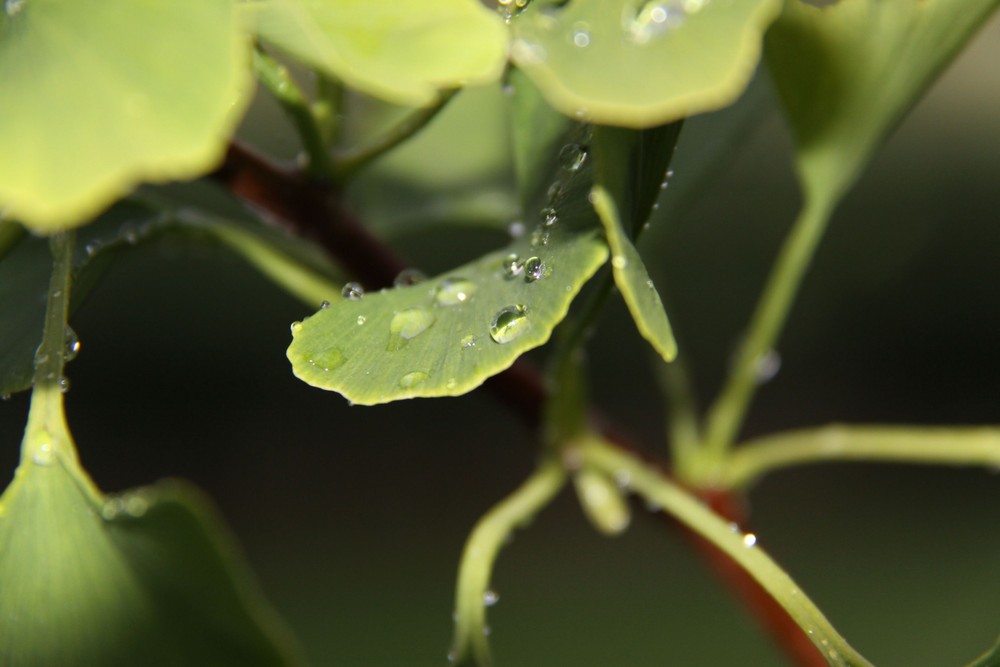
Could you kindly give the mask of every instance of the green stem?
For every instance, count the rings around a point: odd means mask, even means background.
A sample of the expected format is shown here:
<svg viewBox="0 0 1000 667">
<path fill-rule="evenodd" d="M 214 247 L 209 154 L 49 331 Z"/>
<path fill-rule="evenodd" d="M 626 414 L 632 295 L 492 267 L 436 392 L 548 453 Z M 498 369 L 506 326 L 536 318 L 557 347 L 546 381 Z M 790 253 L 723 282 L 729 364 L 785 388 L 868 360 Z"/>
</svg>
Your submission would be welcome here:
<svg viewBox="0 0 1000 667">
<path fill-rule="evenodd" d="M 658 377 L 663 391 L 668 400 L 668 435 L 675 475 L 684 480 L 693 478 L 692 466 L 696 464 L 701 451 L 697 411 L 689 374 L 684 360 L 679 358 L 668 364 L 664 364 L 661 359 L 657 358 L 659 369 Z"/>
<path fill-rule="evenodd" d="M 821 428 L 795 431 L 764 437 L 745 443 L 733 451 L 722 470 L 718 483 L 724 488 L 746 487 L 768 472 L 784 467 L 829 461 L 871 461 L 937 465 L 979 465 L 995 468 L 1000 467 L 1000 429 L 993 427 L 969 428 L 926 428 L 895 426 L 870 426 L 830 425 Z"/>
<path fill-rule="evenodd" d="M 580 452 L 584 462 L 609 474 L 629 478 L 630 489 L 642 496 L 648 501 L 660 506 L 679 521 L 727 555 L 754 578 L 789 614 L 831 665 L 841 667 L 870 667 L 870 663 L 850 646 L 836 631 L 822 613 L 797 585 L 757 544 L 756 537 L 750 534 L 744 535 L 732 525 L 715 514 L 700 501 L 636 458 L 596 438 L 581 443 Z"/>
<path fill-rule="evenodd" d="M 429 123 L 457 93 L 458 89 L 441 92 L 438 100 L 432 105 L 415 110 L 383 134 L 370 145 L 341 154 L 336 161 L 334 169 L 336 180 L 342 183 L 347 181 L 368 164 L 410 138 Z"/>
<path fill-rule="evenodd" d="M 487 665 L 491 662 L 486 627 L 486 606 L 493 601 L 487 597 L 490 577 L 498 552 L 513 531 L 526 523 L 558 493 L 566 482 L 566 473 L 560 461 L 553 456 L 543 461 L 534 472 L 519 488 L 489 511 L 478 522 L 466 543 L 459 571 L 456 597 L 455 638 L 449 658 L 454 662 L 461 662 L 471 657 L 478 665 Z"/>
<path fill-rule="evenodd" d="M 322 132 L 306 98 L 286 67 L 256 48 L 253 52 L 253 63 L 258 79 L 275 97 L 297 130 L 307 158 L 304 170 L 310 177 L 324 183 L 333 182 L 333 167 Z"/>
<path fill-rule="evenodd" d="M 710 409 L 706 419 L 705 443 L 710 459 L 720 461 L 734 442 L 758 383 L 757 376 L 760 362 L 774 346 L 833 208 L 835 200 L 830 198 L 809 196 L 782 249 L 757 305 L 747 333 L 740 347 L 735 364 L 720 394 Z"/>
<path fill-rule="evenodd" d="M 315 100 L 311 106 L 311 111 L 324 142 L 325 146 L 334 146 L 339 141 L 341 125 L 341 112 L 344 101 L 344 88 L 342 83 L 320 72 L 316 72 Z"/>
</svg>

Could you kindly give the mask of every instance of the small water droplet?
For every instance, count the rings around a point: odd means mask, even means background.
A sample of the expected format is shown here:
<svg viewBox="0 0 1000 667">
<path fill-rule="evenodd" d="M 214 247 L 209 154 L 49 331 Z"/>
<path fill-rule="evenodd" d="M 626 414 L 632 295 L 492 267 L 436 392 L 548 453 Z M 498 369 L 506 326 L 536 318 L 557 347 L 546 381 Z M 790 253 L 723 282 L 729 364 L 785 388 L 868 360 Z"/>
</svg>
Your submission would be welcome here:
<svg viewBox="0 0 1000 667">
<path fill-rule="evenodd" d="M 443 280 L 435 291 L 435 299 L 438 304 L 444 306 L 452 306 L 464 303 L 470 299 L 476 292 L 476 284 L 468 279 L 457 277 L 451 277 Z"/>
<path fill-rule="evenodd" d="M 520 238 L 524 235 L 526 228 L 523 222 L 519 221 L 512 221 L 508 226 L 508 233 L 512 239 L 516 239 Z"/>
<path fill-rule="evenodd" d="M 531 327 L 527 317 L 527 307 L 523 305 L 512 305 L 503 308 L 493 317 L 490 327 L 490 334 L 492 339 L 499 344 L 507 344 L 522 335 Z"/>
<path fill-rule="evenodd" d="M 524 261 L 524 266 L 525 282 L 532 282 L 540 279 L 544 276 L 545 266 L 543 262 L 537 257 L 531 257 Z"/>
<path fill-rule="evenodd" d="M 410 340 L 415 338 L 434 324 L 436 318 L 425 308 L 417 306 L 397 312 L 393 317 L 390 323 L 390 339 L 387 349 L 389 351 L 396 351 L 408 345 Z"/>
<path fill-rule="evenodd" d="M 356 320 L 358 326 L 362 326 L 366 323 L 367 319 L 365 315 L 358 315 Z"/>
<path fill-rule="evenodd" d="M 516 253 L 510 253 L 502 261 L 501 265 L 504 275 L 508 280 L 519 276 L 522 272 L 524 267 L 524 263 Z"/>
<path fill-rule="evenodd" d="M 749 548 L 755 546 L 757 539 L 754 533 L 748 533 L 744 535 L 742 542 L 744 546 Z"/>
<path fill-rule="evenodd" d="M 412 371 L 402 376 L 399 382 L 399 386 L 404 389 L 411 388 L 423 382 L 429 378 L 429 376 L 426 372 L 418 371 Z"/>
<path fill-rule="evenodd" d="M 354 301 L 361 300 L 364 296 L 365 292 L 362 286 L 358 283 L 353 281 L 345 284 L 341 291 L 341 296 L 346 299 Z"/>
<path fill-rule="evenodd" d="M 615 255 L 611 261 L 613 267 L 617 269 L 623 269 L 627 267 L 628 261 L 626 257 L 622 255 Z"/>
<path fill-rule="evenodd" d="M 120 231 L 121 238 L 129 245 L 136 245 L 140 239 L 140 228 L 134 224 L 130 223 L 123 226 Z"/>
<path fill-rule="evenodd" d="M 774 378 L 779 371 L 781 366 L 781 358 L 779 353 L 775 349 L 770 349 L 765 353 L 758 357 L 754 365 L 754 379 L 759 384 L 763 384 Z"/>
<path fill-rule="evenodd" d="M 393 287 L 404 287 L 421 283 L 426 280 L 426 275 L 417 269 L 409 268 L 400 272 L 395 278 L 393 282 Z"/>
<path fill-rule="evenodd" d="M 331 307 L 331 302 L 327 300 L 325 300 L 321 302 L 320 307 L 321 310 L 325 310 Z"/>
<path fill-rule="evenodd" d="M 112 496 L 107 498 L 101 510 L 101 514 L 102 518 L 109 521 L 115 519 L 118 515 L 124 511 L 124 501 L 119 497 Z"/>
<path fill-rule="evenodd" d="M 63 376 L 59 378 L 57 384 L 60 392 L 65 393 L 69 391 L 70 387 L 70 381 L 67 377 Z"/>
<path fill-rule="evenodd" d="M 547 200 L 549 204 L 554 204 L 559 200 L 563 192 L 563 184 L 559 181 L 554 181 L 549 187 L 547 191 Z"/>
<path fill-rule="evenodd" d="M 572 34 L 572 41 L 575 46 L 582 48 L 588 47 L 591 42 L 591 38 L 589 30 L 584 27 L 576 27 Z"/>
<path fill-rule="evenodd" d="M 558 222 L 558 215 L 556 210 L 551 207 L 545 207 L 540 212 L 541 225 L 545 227 L 550 227 Z"/>
<path fill-rule="evenodd" d="M 697 13 L 708 0 L 671 0 L 666 2 L 653 0 L 647 3 L 641 7 L 635 18 L 627 28 L 627 35 L 637 44 L 645 44 L 655 37 L 663 34 L 682 25 L 687 17 L 688 13 Z"/>
<path fill-rule="evenodd" d="M 101 249 L 103 244 L 98 239 L 89 243 L 85 247 L 85 251 L 88 257 L 92 257 L 96 255 Z"/>
<path fill-rule="evenodd" d="M 495 605 L 499 600 L 499 595 L 495 591 L 491 589 L 487 589 L 483 595 L 483 602 L 486 607 L 491 607 Z"/>
<path fill-rule="evenodd" d="M 32 457 L 33 462 L 37 465 L 44 466 L 49 466 L 56 462 L 57 456 L 54 448 L 50 442 L 44 442 L 38 445 Z"/>
<path fill-rule="evenodd" d="M 463 350 L 473 348 L 477 345 L 477 336 L 471 334 L 462 338 L 460 342 L 461 347 Z"/>
<path fill-rule="evenodd" d="M 454 390 L 458 385 L 457 378 L 452 377 L 447 380 L 446 385 L 446 389 L 450 390 Z"/>
<path fill-rule="evenodd" d="M 532 247 L 536 248 L 538 247 L 545 246 L 549 243 L 550 236 L 549 232 L 542 229 L 536 229 L 532 234 L 530 241 Z"/>
<path fill-rule="evenodd" d="M 582 168 L 587 158 L 588 151 L 586 147 L 577 143 L 571 143 L 562 147 L 558 156 L 558 161 L 562 168 L 570 172 L 575 172 Z"/>
<path fill-rule="evenodd" d="M 335 369 L 341 366 L 348 360 L 340 349 L 335 347 L 331 347 L 315 355 L 309 360 L 311 364 L 327 372 Z"/>
<path fill-rule="evenodd" d="M 65 350 L 64 357 L 66 362 L 72 361 L 78 354 L 81 348 L 81 344 L 76 333 L 68 324 L 65 329 Z"/>
<path fill-rule="evenodd" d="M 148 509 L 149 503 L 147 499 L 137 493 L 131 493 L 126 496 L 124 500 L 124 506 L 125 510 L 131 517 L 136 518 L 142 517 Z"/>
</svg>

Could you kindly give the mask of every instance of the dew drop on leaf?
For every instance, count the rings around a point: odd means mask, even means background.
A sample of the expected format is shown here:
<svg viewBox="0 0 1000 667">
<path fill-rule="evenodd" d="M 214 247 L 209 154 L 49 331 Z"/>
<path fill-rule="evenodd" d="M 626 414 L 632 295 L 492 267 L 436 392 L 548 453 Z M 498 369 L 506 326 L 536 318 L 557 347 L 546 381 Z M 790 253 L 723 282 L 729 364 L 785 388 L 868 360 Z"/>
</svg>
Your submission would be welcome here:
<svg viewBox="0 0 1000 667">
<path fill-rule="evenodd" d="M 485 606 L 490 607 L 495 605 L 499 600 L 499 596 L 494 590 L 489 589 L 484 592 L 483 597 L 483 601 Z"/>
<path fill-rule="evenodd" d="M 559 163 L 562 168 L 570 172 L 575 172 L 582 168 L 587 158 L 587 148 L 581 144 L 575 143 L 564 145 L 559 153 L 558 158 Z"/>
<path fill-rule="evenodd" d="M 363 288 L 358 282 L 349 282 L 341 289 L 341 295 L 344 299 L 355 301 L 363 299 L 365 293 Z"/>
<path fill-rule="evenodd" d="M 445 278 L 440 284 L 435 291 L 435 299 L 438 304 L 444 306 L 452 306 L 464 303 L 470 299 L 476 292 L 476 284 L 469 280 L 459 277 Z"/>
<path fill-rule="evenodd" d="M 550 227 L 558 221 L 558 215 L 556 210 L 551 207 L 545 207 L 540 212 L 541 224 L 545 227 Z"/>
<path fill-rule="evenodd" d="M 323 301 L 322 301 L 320 305 L 320 309 L 323 310 L 328 309 L 331 305 L 330 301 L 325 300 Z"/>
<path fill-rule="evenodd" d="M 490 326 L 490 334 L 492 339 L 499 344 L 506 344 L 519 337 L 529 329 L 530 325 L 527 316 L 527 307 L 523 305 L 512 305 L 503 308 L 494 316 Z"/>
<path fill-rule="evenodd" d="M 406 389 L 413 387 L 427 380 L 429 376 L 427 373 L 420 371 L 412 371 L 402 376 L 399 383 L 400 387 Z"/>
<path fill-rule="evenodd" d="M 537 257 L 529 257 L 524 263 L 525 282 L 532 282 L 540 279 L 544 276 L 545 264 Z"/>
<path fill-rule="evenodd" d="M 524 268 L 524 263 L 517 254 L 513 253 L 507 255 L 502 262 L 502 267 L 504 275 L 507 279 L 511 279 L 520 275 Z"/>
<path fill-rule="evenodd" d="M 310 360 L 311 364 L 325 371 L 330 371 L 335 369 L 344 364 L 347 359 L 341 350 L 335 347 L 331 347 L 313 356 Z"/>
<path fill-rule="evenodd" d="M 395 278 L 393 282 L 393 287 L 403 287 L 418 284 L 426 280 L 426 276 L 420 270 L 409 268 L 400 272 Z"/>
<path fill-rule="evenodd" d="M 290 330 L 293 336 L 297 335 L 301 331 L 303 324 L 299 321 L 295 321 L 290 326 Z"/>
<path fill-rule="evenodd" d="M 65 349 L 64 358 L 67 363 L 75 359 L 81 348 L 81 344 L 76 333 L 68 324 L 65 329 Z"/>
<path fill-rule="evenodd" d="M 37 446 L 32 458 L 33 462 L 37 465 L 44 466 L 49 466 L 55 463 L 57 457 L 54 448 L 50 442 L 44 442 Z"/>
<path fill-rule="evenodd" d="M 460 343 L 462 350 L 473 348 L 477 345 L 477 336 L 473 335 L 467 335 L 461 339 Z"/>
<path fill-rule="evenodd" d="M 390 323 L 390 339 L 387 351 L 395 351 L 403 348 L 413 339 L 429 328 L 435 321 L 435 317 L 423 307 L 417 306 L 397 312 L 393 317 Z"/>
</svg>

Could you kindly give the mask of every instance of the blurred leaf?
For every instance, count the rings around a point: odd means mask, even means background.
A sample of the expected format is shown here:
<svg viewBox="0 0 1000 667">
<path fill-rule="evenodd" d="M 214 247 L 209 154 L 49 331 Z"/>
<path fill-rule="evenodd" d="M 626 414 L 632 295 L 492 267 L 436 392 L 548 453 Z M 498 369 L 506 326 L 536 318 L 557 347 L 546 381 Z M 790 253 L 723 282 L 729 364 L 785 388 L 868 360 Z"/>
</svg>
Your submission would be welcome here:
<svg viewBox="0 0 1000 667">
<path fill-rule="evenodd" d="M 622 533 L 631 522 L 631 511 L 622 489 L 608 476 L 601 471 L 593 468 L 583 468 L 572 477 L 576 493 L 584 514 L 596 531 L 608 536 L 614 536 Z"/>
<path fill-rule="evenodd" d="M 271 626 L 275 623 L 230 540 L 199 494 L 175 482 L 137 490 L 105 501 L 73 459 L 35 448 L 33 457 L 26 457 L 0 501 L 0 575 L 5 587 L 0 602 L 0 662 L 11 667 L 44 665 L 87 666 L 164 665 L 292 665 L 286 639 Z"/>
<path fill-rule="evenodd" d="M 780 9 L 780 0 L 744 0 L 726 3 L 709 0 L 692 0 L 667 2 L 628 0 L 575 0 L 558 8 L 554 5 L 530 6 L 512 21 L 515 38 L 511 48 L 511 59 L 539 86 L 549 103 L 567 115 L 604 124 L 634 127 L 651 127 L 731 104 L 740 94 L 756 69 L 763 32 Z"/>
<path fill-rule="evenodd" d="M 660 297 L 632 240 L 649 218 L 671 159 L 680 129 L 680 123 L 643 131 L 598 126 L 593 133 L 596 164 L 596 184 L 590 197 L 605 229 L 612 256 L 612 269 L 616 283 L 641 334 L 666 361 L 672 361 L 677 355 L 677 346 Z"/>
<path fill-rule="evenodd" d="M 355 404 L 377 404 L 405 398 L 463 394 L 480 385 L 485 379 L 509 367 L 520 354 L 547 341 L 554 327 L 563 319 L 574 296 L 608 256 L 600 234 L 599 223 L 587 199 L 591 174 L 586 145 L 569 141 L 560 152 L 562 159 L 543 191 L 551 194 L 551 199 L 538 203 L 537 214 L 527 221 L 536 227 L 507 247 L 425 282 L 368 295 L 358 300 L 343 299 L 293 327 L 293 341 L 287 353 L 296 375 L 310 385 L 339 392 Z"/>
<path fill-rule="evenodd" d="M 983 21 L 1000 3 L 996 0 L 926 0 L 919 2 L 868 0 L 842 1 L 820 8 L 798 0 L 790 0 L 767 36 L 766 57 L 796 139 L 798 168 L 803 185 L 809 194 L 829 193 L 829 199 L 836 200 L 851 185 L 880 143 Z"/>
<path fill-rule="evenodd" d="M 996 667 L 1000 666 L 1000 640 L 995 644 L 992 648 L 968 665 L 968 667 Z"/>
<path fill-rule="evenodd" d="M 0 14 L 0 96 L 3 100 L 4 120 L 0 127 L 0 205 L 9 207 L 8 216 L 20 219 L 36 231 L 51 232 L 83 223 L 142 180 L 160 181 L 194 176 L 216 164 L 249 96 L 246 40 L 238 29 L 233 0 L 111 0 L 87 4 L 72 0 L 10 0 Z"/>
<path fill-rule="evenodd" d="M 362 0 L 261 0 L 245 4 L 245 10 L 263 39 L 298 59 L 364 92 L 398 104 L 424 106 L 434 101 L 439 90 L 492 81 L 498 78 L 504 65 L 508 37 L 502 20 L 475 0 L 399 0 L 391 3 Z"/>
</svg>

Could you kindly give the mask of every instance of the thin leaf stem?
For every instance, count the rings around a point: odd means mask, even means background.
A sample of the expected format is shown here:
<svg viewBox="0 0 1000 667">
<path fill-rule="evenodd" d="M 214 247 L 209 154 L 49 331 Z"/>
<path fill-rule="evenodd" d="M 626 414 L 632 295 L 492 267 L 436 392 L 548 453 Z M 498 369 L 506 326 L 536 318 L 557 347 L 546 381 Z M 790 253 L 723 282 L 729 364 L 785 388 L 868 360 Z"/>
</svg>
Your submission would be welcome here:
<svg viewBox="0 0 1000 667">
<path fill-rule="evenodd" d="M 308 158 L 304 170 L 309 177 L 324 183 L 332 182 L 334 173 L 333 166 L 322 131 L 305 96 L 286 67 L 259 49 L 253 49 L 253 63 L 258 79 L 264 87 L 268 89 L 279 103 L 297 130 L 305 153 Z"/>
<path fill-rule="evenodd" d="M 335 161 L 334 172 L 336 181 L 342 183 L 348 181 L 359 171 L 370 163 L 410 138 L 434 119 L 437 115 L 457 93 L 458 89 L 442 91 L 437 101 L 429 106 L 417 109 L 409 114 L 383 134 L 370 145 L 340 154 Z"/>
<path fill-rule="evenodd" d="M 466 543 L 459 571 L 455 602 L 456 608 L 455 635 L 450 660 L 459 663 L 472 659 L 477 665 L 484 666 L 491 663 L 486 624 L 486 607 L 496 601 L 490 592 L 489 582 L 498 552 L 512 532 L 529 521 L 539 510 L 547 505 L 566 483 L 567 474 L 558 458 L 549 455 L 522 485 L 488 512 L 479 520 Z"/>
<path fill-rule="evenodd" d="M 597 438 L 590 438 L 580 444 L 580 453 L 584 462 L 620 479 L 628 479 L 630 489 L 658 506 L 727 555 L 755 579 L 788 613 L 833 667 L 863 667 L 871 664 L 848 644 L 836 631 L 822 613 L 797 585 L 760 547 L 755 536 L 751 534 L 744 535 L 736 526 L 722 519 L 696 498 L 635 457 Z"/>
<path fill-rule="evenodd" d="M 656 357 L 660 370 L 658 374 L 659 383 L 667 399 L 668 413 L 667 431 L 675 474 L 682 479 L 690 479 L 689 467 L 696 463 L 700 452 L 699 427 L 693 389 L 687 367 L 683 359 L 679 358 L 668 364 L 662 363 L 662 359 Z"/>
<path fill-rule="evenodd" d="M 758 302 L 746 335 L 741 345 L 734 365 L 719 395 L 706 416 L 705 447 L 710 459 L 721 460 L 734 442 L 758 384 L 758 370 L 760 362 L 774 346 L 832 211 L 835 200 L 812 195 L 807 199 L 780 252 L 779 256 Z"/>
<path fill-rule="evenodd" d="M 819 428 L 793 431 L 764 437 L 744 443 L 730 454 L 717 482 L 724 488 L 741 488 L 750 485 L 766 473 L 785 467 L 832 461 L 870 461 L 936 465 L 979 465 L 1000 469 L 1000 427 L 938 428 L 895 426 L 857 426 L 833 424 Z"/>
</svg>

